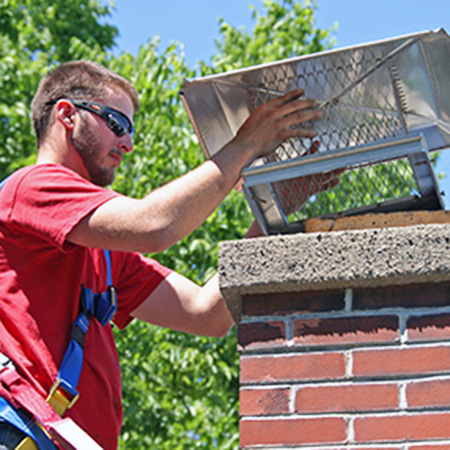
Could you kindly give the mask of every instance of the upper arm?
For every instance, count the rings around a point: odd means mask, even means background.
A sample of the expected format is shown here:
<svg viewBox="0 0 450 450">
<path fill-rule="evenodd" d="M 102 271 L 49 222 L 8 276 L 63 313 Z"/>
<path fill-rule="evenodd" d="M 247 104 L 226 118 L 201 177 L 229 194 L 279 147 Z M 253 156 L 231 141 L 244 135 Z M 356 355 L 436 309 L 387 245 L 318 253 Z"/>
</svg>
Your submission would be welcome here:
<svg viewBox="0 0 450 450">
<path fill-rule="evenodd" d="M 143 199 L 135 199 L 123 196 L 118 196 L 102 204 L 76 224 L 67 236 L 67 240 L 75 244 L 88 247 L 105 248 L 120 251 L 138 251 L 144 253 L 152 253 L 161 251 L 167 248 L 164 236 L 164 228 L 156 210 L 150 215 Z"/>
</svg>

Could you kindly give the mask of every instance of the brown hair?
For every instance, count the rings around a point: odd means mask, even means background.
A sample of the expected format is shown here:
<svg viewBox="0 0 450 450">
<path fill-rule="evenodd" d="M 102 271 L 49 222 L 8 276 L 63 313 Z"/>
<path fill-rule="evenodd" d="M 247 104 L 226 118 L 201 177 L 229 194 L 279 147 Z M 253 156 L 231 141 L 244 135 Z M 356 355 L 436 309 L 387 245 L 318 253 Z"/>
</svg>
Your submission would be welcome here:
<svg viewBox="0 0 450 450">
<path fill-rule="evenodd" d="M 133 103 L 134 111 L 138 111 L 139 105 L 138 95 L 134 86 L 129 81 L 101 65 L 90 61 L 73 61 L 62 64 L 44 77 L 41 81 L 31 104 L 32 121 L 38 144 L 42 142 L 48 130 L 53 106 L 51 102 L 63 98 L 82 99 L 101 102 L 105 100 L 111 88 L 118 88 L 124 91 Z"/>
</svg>

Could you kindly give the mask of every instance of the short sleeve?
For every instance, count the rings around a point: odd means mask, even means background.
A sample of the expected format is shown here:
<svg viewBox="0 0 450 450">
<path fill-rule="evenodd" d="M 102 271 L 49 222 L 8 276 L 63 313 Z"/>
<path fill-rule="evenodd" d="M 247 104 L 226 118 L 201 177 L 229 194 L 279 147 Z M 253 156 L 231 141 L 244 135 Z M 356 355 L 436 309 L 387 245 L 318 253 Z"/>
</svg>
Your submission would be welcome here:
<svg viewBox="0 0 450 450">
<path fill-rule="evenodd" d="M 63 251 L 67 236 L 78 223 L 88 214 L 107 201 L 120 195 L 114 191 L 97 186 L 88 181 L 69 169 L 62 166 L 42 164 L 21 170 L 11 176 L 2 190 L 2 198 L 7 203 L 5 220 L 10 226 L 23 227 L 42 236 L 55 244 Z"/>
<path fill-rule="evenodd" d="M 118 297 L 118 309 L 114 317 L 113 322 L 120 328 L 126 327 L 134 318 L 129 314 L 145 301 L 158 286 L 172 271 L 155 260 L 136 253 L 112 252 L 113 270 L 113 283 L 116 288 Z"/>
</svg>

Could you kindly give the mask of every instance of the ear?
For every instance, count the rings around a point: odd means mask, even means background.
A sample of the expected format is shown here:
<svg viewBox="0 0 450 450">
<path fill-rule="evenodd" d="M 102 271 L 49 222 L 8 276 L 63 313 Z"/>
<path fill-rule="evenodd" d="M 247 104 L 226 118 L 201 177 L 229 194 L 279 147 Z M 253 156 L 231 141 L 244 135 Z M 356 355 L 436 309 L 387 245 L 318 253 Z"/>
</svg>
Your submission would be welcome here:
<svg viewBox="0 0 450 450">
<path fill-rule="evenodd" d="M 76 108 L 70 101 L 65 99 L 60 99 L 62 100 L 58 100 L 55 106 L 55 120 L 59 121 L 66 129 L 73 129 L 75 121 Z"/>
</svg>

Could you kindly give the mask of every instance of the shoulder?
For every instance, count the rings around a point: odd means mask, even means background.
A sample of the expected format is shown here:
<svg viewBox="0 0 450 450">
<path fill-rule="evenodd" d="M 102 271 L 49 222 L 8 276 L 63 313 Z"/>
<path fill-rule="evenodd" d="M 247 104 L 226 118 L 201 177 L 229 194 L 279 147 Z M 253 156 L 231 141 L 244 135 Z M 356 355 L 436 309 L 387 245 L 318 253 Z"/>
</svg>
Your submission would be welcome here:
<svg viewBox="0 0 450 450">
<path fill-rule="evenodd" d="M 62 239 L 87 215 L 101 205 L 118 196 L 116 192 L 95 185 L 66 167 L 53 164 L 40 164 L 21 169 L 13 173 L 7 180 L 0 194 L 0 214 L 5 222 L 13 222 L 29 229 L 37 230 L 41 233 L 50 234 L 58 241 Z"/>
<path fill-rule="evenodd" d="M 51 164 L 40 164 L 38 165 L 33 165 L 22 168 L 14 172 L 8 177 L 4 179 L 1 186 L 4 191 L 10 194 L 19 189 L 38 189 L 42 186 L 48 189 L 52 186 L 64 186 L 76 184 L 95 187 L 92 183 L 84 179 L 79 175 L 73 171 L 61 165 Z"/>
<path fill-rule="evenodd" d="M 62 165 L 54 164 L 37 164 L 20 169 L 12 174 L 9 178 L 11 181 L 15 180 L 17 184 L 34 185 L 38 184 L 47 185 L 54 184 L 63 180 L 67 183 L 78 184 L 103 189 L 88 181 L 72 170 Z"/>
<path fill-rule="evenodd" d="M 98 186 L 87 180 L 72 170 L 64 166 L 55 164 L 39 164 L 19 169 L 6 179 L 3 190 L 2 195 L 11 198 L 16 198 L 22 196 L 32 196 L 36 199 L 43 197 L 47 199 L 55 197 L 54 199 L 73 195 L 81 197 L 84 196 L 90 196 L 112 198 L 119 195 L 119 194 L 109 189 Z"/>
</svg>

